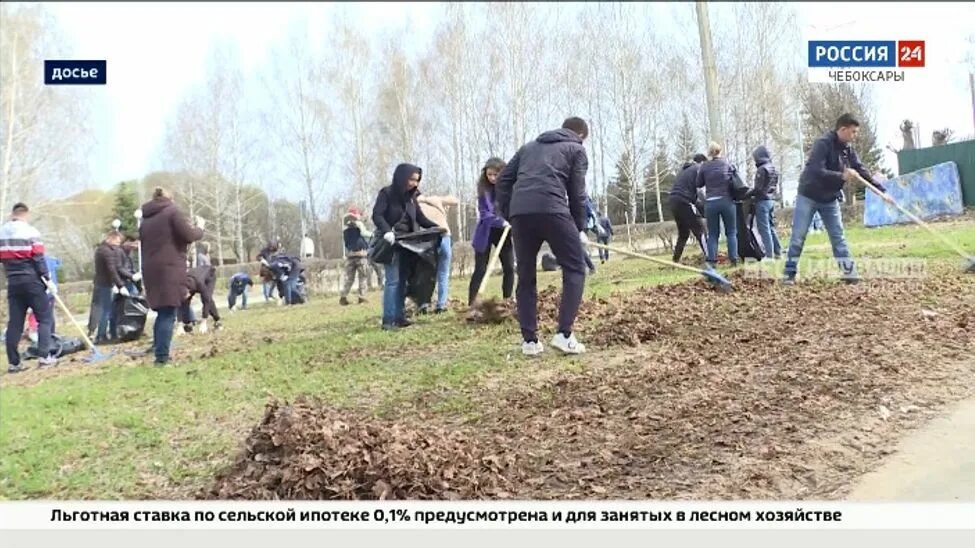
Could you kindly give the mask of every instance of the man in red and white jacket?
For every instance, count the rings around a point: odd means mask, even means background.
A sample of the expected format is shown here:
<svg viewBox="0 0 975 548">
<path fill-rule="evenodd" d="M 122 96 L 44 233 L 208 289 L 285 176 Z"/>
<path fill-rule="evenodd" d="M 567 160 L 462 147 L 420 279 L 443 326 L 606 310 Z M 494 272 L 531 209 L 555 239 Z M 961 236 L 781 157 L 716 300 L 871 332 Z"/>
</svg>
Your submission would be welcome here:
<svg viewBox="0 0 975 548">
<path fill-rule="evenodd" d="M 9 374 L 24 371 L 18 349 L 18 344 L 22 336 L 28 308 L 32 310 L 38 322 L 38 350 L 40 368 L 56 365 L 57 359 L 49 355 L 52 341 L 53 312 L 49 296 L 57 287 L 50 283 L 50 276 L 44 255 L 45 250 L 39 231 L 29 224 L 29 209 L 24 203 L 16 203 L 13 208 L 11 220 L 0 227 L 0 261 L 4 268 L 7 284 L 8 318 L 5 340 Z"/>
</svg>

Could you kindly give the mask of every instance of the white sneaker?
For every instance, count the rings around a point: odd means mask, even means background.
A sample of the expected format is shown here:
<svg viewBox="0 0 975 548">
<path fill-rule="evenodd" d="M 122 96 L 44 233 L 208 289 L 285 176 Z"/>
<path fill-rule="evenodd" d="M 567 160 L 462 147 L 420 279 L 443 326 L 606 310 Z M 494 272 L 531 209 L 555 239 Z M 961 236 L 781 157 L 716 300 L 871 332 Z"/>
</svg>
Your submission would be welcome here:
<svg viewBox="0 0 975 548">
<path fill-rule="evenodd" d="M 561 333 L 557 333 L 553 339 L 551 345 L 566 354 L 581 354 L 585 352 L 585 346 L 577 340 L 574 333 L 567 338 Z"/>
<path fill-rule="evenodd" d="M 522 347 L 522 351 L 523 355 L 528 356 L 536 356 L 540 354 L 544 351 L 544 346 L 538 341 L 533 342 L 523 342 Z"/>
</svg>

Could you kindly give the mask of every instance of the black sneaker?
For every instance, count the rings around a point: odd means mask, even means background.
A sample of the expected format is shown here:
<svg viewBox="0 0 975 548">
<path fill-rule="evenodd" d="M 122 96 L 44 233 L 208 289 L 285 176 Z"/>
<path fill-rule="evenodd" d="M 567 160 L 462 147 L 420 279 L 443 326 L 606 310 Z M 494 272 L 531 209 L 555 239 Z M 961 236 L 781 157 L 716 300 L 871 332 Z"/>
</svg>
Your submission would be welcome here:
<svg viewBox="0 0 975 548">
<path fill-rule="evenodd" d="M 9 365 L 7 371 L 8 374 L 14 374 L 22 372 L 27 370 L 28 368 L 23 366 L 21 363 L 16 365 Z"/>
<path fill-rule="evenodd" d="M 359 297 L 358 300 L 358 304 L 364 304 L 368 303 L 368 301 L 367 299 L 363 297 Z"/>
<path fill-rule="evenodd" d="M 192 323 L 186 323 L 184 324 L 183 325 L 183 329 L 184 333 L 192 333 L 193 331 L 193 327 L 194 327 Z"/>
<path fill-rule="evenodd" d="M 163 358 L 165 359 L 156 358 L 154 361 L 154 365 L 157 367 L 163 367 L 167 365 L 171 362 L 170 358 Z"/>
<path fill-rule="evenodd" d="M 348 297 L 342 296 L 339 301 L 340 305 L 345 306 L 349 305 L 349 302 L 347 298 Z"/>
<path fill-rule="evenodd" d="M 843 282 L 848 285 L 855 285 L 860 283 L 861 279 L 858 275 L 851 275 L 849 276 L 844 276 L 841 278 Z"/>
<path fill-rule="evenodd" d="M 412 322 L 408 320 L 404 319 L 396 322 L 395 325 L 400 328 L 405 328 L 409 327 L 413 325 L 413 322 Z"/>
<path fill-rule="evenodd" d="M 446 312 L 447 312 L 447 308 L 439 308 L 439 307 L 434 310 L 434 314 L 442 314 Z"/>
</svg>

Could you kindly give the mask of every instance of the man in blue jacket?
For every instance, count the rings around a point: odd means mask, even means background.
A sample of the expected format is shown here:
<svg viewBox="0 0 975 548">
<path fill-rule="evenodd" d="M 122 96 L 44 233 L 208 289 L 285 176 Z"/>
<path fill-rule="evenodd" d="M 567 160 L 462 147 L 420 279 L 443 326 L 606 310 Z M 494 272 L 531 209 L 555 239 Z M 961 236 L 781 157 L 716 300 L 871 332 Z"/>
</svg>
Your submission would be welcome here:
<svg viewBox="0 0 975 548">
<path fill-rule="evenodd" d="M 559 310 L 558 331 L 551 344 L 566 354 L 580 354 L 586 350 L 571 331 L 582 299 L 586 274 L 586 252 L 583 246 L 589 243 L 585 232 L 587 224 L 585 178 L 588 167 L 588 159 L 583 143 L 589 132 L 586 122 L 580 118 L 573 117 L 565 120 L 561 128 L 541 134 L 537 139 L 522 146 L 497 178 L 495 198 L 500 214 L 512 224 L 512 234 L 517 260 L 518 279 L 516 293 L 518 316 L 523 338 L 522 352 L 526 355 L 538 355 L 544 350 L 537 336 L 537 300 L 536 259 L 543 243 L 548 243 L 562 270 L 562 297 Z"/>
<path fill-rule="evenodd" d="M 834 257 L 842 270 L 842 279 L 847 283 L 857 283 L 859 278 L 845 238 L 841 214 L 841 195 L 844 184 L 855 180 L 858 175 L 869 181 L 872 175 L 862 164 L 851 144 L 858 136 L 860 123 L 850 114 L 843 114 L 836 122 L 834 131 L 829 132 L 815 142 L 801 174 L 793 216 L 792 233 L 784 274 L 783 283 L 794 284 L 798 269 L 798 262 L 801 255 L 805 239 L 815 214 L 819 213 L 829 237 Z M 884 199 L 889 202 L 889 198 L 884 193 Z M 878 187 L 883 193 L 885 188 Z"/>
</svg>

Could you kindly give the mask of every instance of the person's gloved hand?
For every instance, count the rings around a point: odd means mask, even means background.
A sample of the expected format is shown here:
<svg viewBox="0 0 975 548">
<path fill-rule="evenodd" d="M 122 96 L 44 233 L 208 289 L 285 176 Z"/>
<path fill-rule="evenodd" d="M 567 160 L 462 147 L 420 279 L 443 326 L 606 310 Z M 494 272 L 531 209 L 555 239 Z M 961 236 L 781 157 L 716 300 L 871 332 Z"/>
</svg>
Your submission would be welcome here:
<svg viewBox="0 0 975 548">
<path fill-rule="evenodd" d="M 589 245 L 590 242 L 585 232 L 586 231 L 580 231 L 579 235 L 580 239 L 581 242 L 584 246 Z"/>
<path fill-rule="evenodd" d="M 118 288 L 117 289 L 117 293 L 125 297 L 130 297 L 130 294 L 127 288 L 123 286 L 124 287 Z"/>
<path fill-rule="evenodd" d="M 502 226 L 502 228 L 510 228 L 511 226 L 510 222 L 509 222 L 506 220 L 505 220 Z"/>
<path fill-rule="evenodd" d="M 58 295 L 58 290 L 57 286 L 47 279 L 45 279 L 46 291 L 47 295 L 56 296 Z"/>
<path fill-rule="evenodd" d="M 133 282 L 137 282 L 141 281 L 142 277 L 142 273 L 141 272 L 137 272 L 133 274 L 132 279 Z"/>
<path fill-rule="evenodd" d="M 117 287 L 113 287 L 112 290 L 112 294 L 114 295 L 119 293 L 119 288 Z"/>
<path fill-rule="evenodd" d="M 205 229 L 205 227 L 206 221 L 200 216 L 196 216 L 195 221 L 195 225 L 196 227 L 201 229 L 201 230 Z"/>
<path fill-rule="evenodd" d="M 383 238 L 384 240 L 391 245 L 395 243 L 395 234 L 391 231 L 384 233 Z"/>
<path fill-rule="evenodd" d="M 281 281 L 284 282 L 288 280 L 289 278 L 289 276 L 288 275 L 285 275 L 281 276 Z"/>
</svg>

